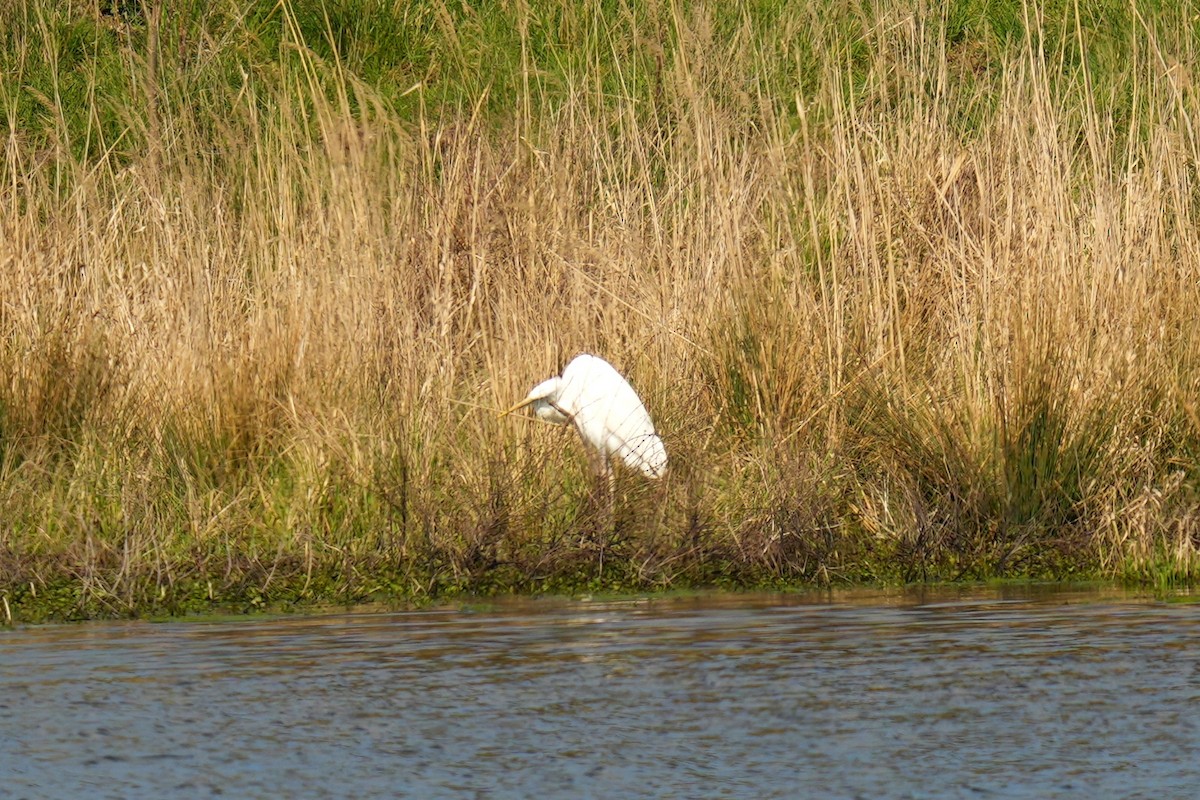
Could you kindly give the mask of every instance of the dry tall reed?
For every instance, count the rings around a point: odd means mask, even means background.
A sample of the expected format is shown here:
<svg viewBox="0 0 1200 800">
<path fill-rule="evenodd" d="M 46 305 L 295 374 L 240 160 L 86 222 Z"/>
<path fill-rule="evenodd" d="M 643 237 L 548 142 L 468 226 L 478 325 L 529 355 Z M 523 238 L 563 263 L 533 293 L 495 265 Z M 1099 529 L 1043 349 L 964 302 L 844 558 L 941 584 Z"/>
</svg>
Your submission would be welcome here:
<svg viewBox="0 0 1200 800">
<path fill-rule="evenodd" d="M 938 15 L 887 7 L 863 18 L 860 53 L 840 49 L 816 12 L 796 11 L 768 43 L 748 19 L 720 36 L 708 9 L 658 11 L 677 48 L 649 98 L 613 94 L 594 80 L 608 33 L 593 19 L 594 64 L 551 100 L 530 63 L 517 107 L 497 125 L 482 94 L 462 108 L 427 108 L 412 126 L 337 64 L 319 60 L 295 37 L 289 69 L 188 107 L 150 101 L 156 113 L 130 116 L 130 135 L 148 141 L 146 158 L 83 160 L 68 144 L 35 149 L 9 129 L 0 198 L 0 586 L 18 601 L 57 586 L 65 608 L 97 613 L 186 605 L 189 598 L 342 598 L 494 588 L 671 586 L 683 583 L 1149 573 L 1194 574 L 1196 554 L 1200 279 L 1193 39 L 1130 31 L 1142 45 L 1127 68 L 1132 97 L 1102 96 L 1039 38 L 1047 23 L 1030 18 L 1029 36 L 997 54 L 999 65 L 975 81 L 979 55 L 956 48 Z M 579 351 L 599 352 L 628 374 L 658 421 L 675 465 L 660 485 L 623 475 L 615 529 L 601 529 L 581 448 L 569 432 L 493 415 Z M 787 73 L 786 42 L 805 36 L 820 64 L 816 89 L 781 98 L 759 75 Z M 152 59 L 130 64 L 138 79 L 158 81 Z M 1128 117 L 1116 125 L 1112 108 L 1124 98 Z"/>
</svg>

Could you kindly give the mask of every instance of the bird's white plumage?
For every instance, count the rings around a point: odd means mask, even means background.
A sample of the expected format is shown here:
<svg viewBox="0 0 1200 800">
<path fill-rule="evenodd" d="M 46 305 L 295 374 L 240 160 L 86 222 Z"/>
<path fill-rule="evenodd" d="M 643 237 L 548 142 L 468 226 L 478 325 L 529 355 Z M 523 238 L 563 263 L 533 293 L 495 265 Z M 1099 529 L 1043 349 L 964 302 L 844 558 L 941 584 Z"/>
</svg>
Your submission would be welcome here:
<svg viewBox="0 0 1200 800">
<path fill-rule="evenodd" d="M 539 419 L 561 425 L 572 422 L 583 440 L 599 458 L 602 471 L 608 472 L 610 459 L 617 455 L 628 467 L 640 470 L 646 477 L 657 478 L 666 473 L 667 453 L 640 398 L 621 374 L 604 359 L 588 354 L 580 354 L 568 364 L 561 375 L 544 381 L 533 388 L 524 400 L 511 410 L 529 405 Z"/>
</svg>

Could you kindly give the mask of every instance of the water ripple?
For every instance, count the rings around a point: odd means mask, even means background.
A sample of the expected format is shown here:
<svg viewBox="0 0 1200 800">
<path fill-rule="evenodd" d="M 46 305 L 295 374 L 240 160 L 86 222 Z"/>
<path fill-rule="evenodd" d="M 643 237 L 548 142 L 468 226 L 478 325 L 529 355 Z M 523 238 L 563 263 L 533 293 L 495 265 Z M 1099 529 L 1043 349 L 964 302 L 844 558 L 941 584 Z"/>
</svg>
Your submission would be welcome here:
<svg viewBox="0 0 1200 800">
<path fill-rule="evenodd" d="M 980 593 L 846 594 L 818 597 L 766 595 L 607 603 L 515 602 L 481 610 L 354 614 L 223 623 L 113 624 L 32 628 L 0 633 L 0 787 L 14 798 L 214 796 L 263 797 L 988 797 L 1191 797 L 1200 779 L 1192 747 L 1200 735 L 1195 711 L 1200 695 L 1200 608 L 1120 597 L 1025 590 Z"/>
</svg>

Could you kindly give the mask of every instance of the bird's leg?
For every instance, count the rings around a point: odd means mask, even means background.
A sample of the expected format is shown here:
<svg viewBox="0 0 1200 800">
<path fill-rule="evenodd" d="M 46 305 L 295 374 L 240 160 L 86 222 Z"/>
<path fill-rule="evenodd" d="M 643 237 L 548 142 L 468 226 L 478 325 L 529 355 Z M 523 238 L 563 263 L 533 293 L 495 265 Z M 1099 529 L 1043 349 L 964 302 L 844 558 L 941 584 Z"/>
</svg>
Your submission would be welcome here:
<svg viewBox="0 0 1200 800">
<path fill-rule="evenodd" d="M 606 494 L 606 529 L 612 529 L 615 517 L 615 505 L 616 477 L 610 459 L 604 458 L 604 474 Z"/>
<path fill-rule="evenodd" d="M 599 571 L 598 578 L 602 579 L 604 559 L 607 543 L 614 532 L 615 524 L 615 474 L 610 459 L 603 455 L 599 455 L 600 467 L 599 474 L 601 489 L 604 493 L 604 503 L 599 534 Z"/>
<path fill-rule="evenodd" d="M 610 459 L 603 453 L 589 449 L 589 462 L 596 479 L 592 493 L 593 500 L 599 511 L 599 523 L 596 528 L 597 534 L 597 545 L 600 551 L 600 564 L 602 569 L 605 546 L 614 528 L 615 494 L 615 474 Z"/>
<path fill-rule="evenodd" d="M 611 518 L 614 506 L 615 496 L 615 474 L 610 459 L 601 453 L 591 453 L 591 464 L 597 479 L 597 490 L 604 493 L 603 504 L 609 518 Z"/>
<path fill-rule="evenodd" d="M 612 463 L 607 458 L 600 456 L 601 465 L 600 478 L 602 485 L 601 491 L 605 493 L 604 510 L 600 518 L 600 569 L 599 578 L 604 580 L 604 554 L 613 531 L 616 527 L 617 491 L 617 475 L 612 468 Z"/>
</svg>

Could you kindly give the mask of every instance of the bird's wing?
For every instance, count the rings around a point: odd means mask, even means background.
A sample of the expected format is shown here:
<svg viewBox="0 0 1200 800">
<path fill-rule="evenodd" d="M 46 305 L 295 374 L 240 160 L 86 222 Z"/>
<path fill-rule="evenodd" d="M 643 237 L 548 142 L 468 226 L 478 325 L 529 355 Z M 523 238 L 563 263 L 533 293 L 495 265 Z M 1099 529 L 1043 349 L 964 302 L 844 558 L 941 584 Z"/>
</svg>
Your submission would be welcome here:
<svg viewBox="0 0 1200 800">
<path fill-rule="evenodd" d="M 650 477 L 658 477 L 666 470 L 666 452 L 644 405 L 633 388 L 617 370 L 604 360 L 586 353 L 577 357 L 563 370 L 564 396 L 569 395 L 574 420 L 584 441 L 607 457 L 617 454 L 628 467 L 638 469 Z"/>
</svg>

